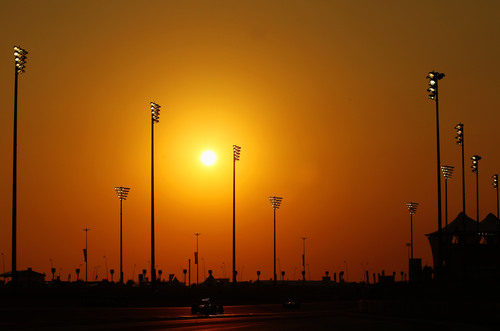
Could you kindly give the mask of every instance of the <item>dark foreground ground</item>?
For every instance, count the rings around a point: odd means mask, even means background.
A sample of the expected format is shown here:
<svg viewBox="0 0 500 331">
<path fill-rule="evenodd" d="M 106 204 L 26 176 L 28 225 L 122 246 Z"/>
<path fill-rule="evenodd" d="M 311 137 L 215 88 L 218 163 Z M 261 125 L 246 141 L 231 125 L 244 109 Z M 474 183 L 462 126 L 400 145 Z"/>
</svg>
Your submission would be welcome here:
<svg viewBox="0 0 500 331">
<path fill-rule="evenodd" d="M 498 282 L 448 283 L 443 282 L 370 284 L 354 283 L 309 283 L 252 284 L 188 287 L 176 285 L 160 284 L 153 288 L 149 286 L 125 286 L 99 283 L 81 284 L 48 283 L 35 286 L 0 287 L 0 330 L 22 329 L 43 330 L 122 330 L 133 329 L 140 330 L 178 328 L 189 329 L 314 330 L 318 329 L 343 330 L 500 330 L 500 286 Z M 191 316 L 190 305 L 205 297 L 213 298 L 225 306 L 225 314 L 214 316 Z M 295 311 L 286 311 L 281 304 L 288 298 L 294 298 L 302 302 L 301 308 Z"/>
<path fill-rule="evenodd" d="M 105 308 L 90 307 L 14 308 L 0 308 L 0 330 L 26 329 L 41 330 L 157 330 L 174 328 L 191 330 L 198 329 L 296 330 L 315 330 L 319 329 L 330 330 L 495 330 L 499 326 L 481 321 L 473 321 L 465 319 L 461 321 L 422 316 L 405 316 L 396 314 L 376 312 L 363 312 L 359 302 L 343 302 L 305 303 L 299 310 L 288 311 L 278 304 L 225 306 L 225 314 L 214 316 L 192 316 L 189 307 Z"/>
</svg>

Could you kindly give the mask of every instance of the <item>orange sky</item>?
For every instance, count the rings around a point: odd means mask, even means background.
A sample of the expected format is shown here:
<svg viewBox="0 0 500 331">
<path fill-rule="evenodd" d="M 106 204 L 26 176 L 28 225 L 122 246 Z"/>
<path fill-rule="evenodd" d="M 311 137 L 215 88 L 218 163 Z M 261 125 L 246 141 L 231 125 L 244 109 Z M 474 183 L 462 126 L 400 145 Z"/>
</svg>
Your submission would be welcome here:
<svg viewBox="0 0 500 331">
<path fill-rule="evenodd" d="M 454 124 L 465 122 L 466 146 L 467 213 L 475 216 L 474 182 L 470 167 L 470 155 L 483 155 L 480 167 L 481 218 L 495 209 L 495 197 L 489 176 L 499 172 L 498 136 L 500 77 L 500 3 L 493 1 L 420 1 L 412 4 L 394 1 L 13 1 L 0 2 L 0 172 L 0 252 L 4 252 L 6 269 L 10 270 L 13 65 L 12 45 L 18 44 L 29 50 L 27 72 L 20 77 L 18 199 L 18 268 L 32 267 L 49 274 L 51 258 L 64 278 L 83 262 L 84 227 L 89 226 L 89 270 L 104 274 L 106 255 L 109 268 L 119 269 L 118 203 L 113 186 L 131 186 L 130 198 L 124 204 L 124 270 L 126 279 L 148 267 L 150 219 L 150 127 L 149 100 L 162 104 L 160 123 L 156 126 L 156 179 L 157 265 L 167 273 L 181 274 L 193 252 L 195 232 L 200 232 L 200 255 L 217 276 L 229 277 L 231 268 L 232 180 L 232 144 L 242 146 L 241 160 L 237 165 L 237 264 L 244 279 L 255 279 L 258 268 L 266 279 L 272 276 L 272 209 L 266 197 L 280 193 L 285 199 L 278 213 L 278 254 L 280 265 L 290 279 L 300 274 L 301 237 L 306 236 L 311 277 L 318 280 L 325 270 L 336 273 L 347 260 L 350 280 L 361 279 L 361 262 L 371 270 L 406 270 L 410 219 L 404 203 L 410 199 L 421 203 L 415 219 L 415 254 L 431 264 L 429 246 L 423 234 L 436 230 L 435 143 L 434 105 L 426 98 L 426 72 L 436 68 L 447 75 L 440 85 L 442 163 L 459 166 L 459 149 L 454 143 Z M 454 217 L 461 207 L 460 169 L 449 184 L 449 214 Z M 210 148 L 219 156 L 215 167 L 201 165 L 200 154 Z"/>
</svg>

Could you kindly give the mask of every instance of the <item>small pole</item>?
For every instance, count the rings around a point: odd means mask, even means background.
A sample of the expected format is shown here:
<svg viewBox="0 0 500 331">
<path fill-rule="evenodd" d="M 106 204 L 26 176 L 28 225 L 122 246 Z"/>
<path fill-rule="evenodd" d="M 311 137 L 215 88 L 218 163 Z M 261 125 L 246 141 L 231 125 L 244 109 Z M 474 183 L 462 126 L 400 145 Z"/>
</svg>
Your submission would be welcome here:
<svg viewBox="0 0 500 331">
<path fill-rule="evenodd" d="M 199 253 L 198 240 L 200 233 L 195 233 L 196 239 L 196 254 L 195 258 L 196 270 L 196 285 L 199 285 Z"/>
<path fill-rule="evenodd" d="M 90 229 L 86 227 L 82 230 L 85 232 L 85 269 L 85 281 L 87 284 L 88 280 L 88 247 L 87 234 Z"/>
<path fill-rule="evenodd" d="M 303 269 L 303 279 L 304 283 L 306 280 L 306 276 L 305 261 L 306 252 L 305 249 L 305 242 L 307 238 L 306 237 L 302 237 L 303 245 L 302 263 Z"/>
<path fill-rule="evenodd" d="M 413 214 L 410 214 L 410 218 L 411 238 L 410 237 L 411 241 L 410 240 L 411 244 L 410 246 L 411 246 L 410 250 L 411 249 L 410 259 L 412 260 L 414 259 L 413 248 L 413 222 L 412 217 L 413 219 Z"/>
</svg>

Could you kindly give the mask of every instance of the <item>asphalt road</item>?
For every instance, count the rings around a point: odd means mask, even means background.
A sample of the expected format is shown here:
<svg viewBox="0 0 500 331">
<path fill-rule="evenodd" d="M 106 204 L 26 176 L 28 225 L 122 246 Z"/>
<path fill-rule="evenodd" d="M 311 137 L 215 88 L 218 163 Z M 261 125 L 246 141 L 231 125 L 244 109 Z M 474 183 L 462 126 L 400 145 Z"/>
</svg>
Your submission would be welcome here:
<svg viewBox="0 0 500 331">
<path fill-rule="evenodd" d="M 174 328 L 186 330 L 234 329 L 265 330 L 379 330 L 483 330 L 493 329 L 485 326 L 443 321 L 362 314 L 358 312 L 354 303 L 313 303 L 302 305 L 301 309 L 294 311 L 285 311 L 281 305 L 261 305 L 227 306 L 223 315 L 207 316 L 193 316 L 188 307 L 142 308 L 46 308 L 0 309 L 0 330 L 18 329 L 51 330 L 157 330 Z"/>
</svg>

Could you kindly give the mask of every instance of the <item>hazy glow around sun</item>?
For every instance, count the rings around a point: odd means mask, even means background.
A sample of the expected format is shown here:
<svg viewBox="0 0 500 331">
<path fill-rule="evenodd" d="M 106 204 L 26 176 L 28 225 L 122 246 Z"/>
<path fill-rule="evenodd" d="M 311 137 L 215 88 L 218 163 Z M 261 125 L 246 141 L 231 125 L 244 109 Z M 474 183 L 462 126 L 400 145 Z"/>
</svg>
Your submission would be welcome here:
<svg viewBox="0 0 500 331">
<path fill-rule="evenodd" d="M 213 166 L 211 165 L 215 164 L 217 157 L 215 153 L 213 151 L 207 150 L 208 151 L 204 151 L 201 156 L 201 161 L 204 165 L 209 166 Z"/>
</svg>

